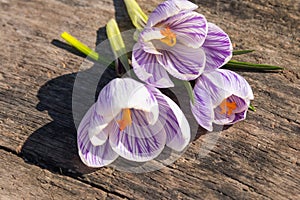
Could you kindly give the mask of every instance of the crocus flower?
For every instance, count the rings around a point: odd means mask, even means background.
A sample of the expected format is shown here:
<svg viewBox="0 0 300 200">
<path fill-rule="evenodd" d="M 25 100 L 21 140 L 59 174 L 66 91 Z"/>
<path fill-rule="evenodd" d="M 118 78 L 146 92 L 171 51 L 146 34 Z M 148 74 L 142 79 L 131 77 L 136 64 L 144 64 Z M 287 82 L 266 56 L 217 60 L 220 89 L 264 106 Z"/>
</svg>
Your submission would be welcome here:
<svg viewBox="0 0 300 200">
<path fill-rule="evenodd" d="M 197 78 L 203 70 L 205 63 L 205 52 L 200 48 L 204 41 L 207 34 L 207 22 L 204 16 L 194 11 L 197 7 L 195 4 L 185 0 L 168 0 L 159 5 L 150 15 L 144 30 L 140 33 L 139 38 L 133 49 L 132 65 L 135 72 L 140 79 L 148 83 L 158 87 L 169 87 L 174 86 L 168 75 L 167 71 L 173 76 L 179 79 L 185 80 L 189 80 Z"/>
<path fill-rule="evenodd" d="M 107 165 L 111 163 L 119 156 L 132 161 L 143 162 L 153 159 L 159 155 L 166 145 L 176 151 L 182 151 L 187 145 L 190 139 L 190 128 L 186 118 L 178 106 L 173 101 L 156 89 L 142 84 L 132 79 L 128 78 L 120 79 L 118 78 L 113 80 L 103 88 L 99 95 L 97 102 L 90 108 L 83 118 L 78 128 L 78 144 L 79 154 L 83 162 L 90 167 L 99 167 Z"/>
<path fill-rule="evenodd" d="M 251 88 L 245 79 L 239 75 L 234 72 L 228 70 L 222 69 L 218 69 L 211 72 L 203 73 L 196 81 L 194 88 L 194 93 L 195 101 L 191 105 L 192 112 L 197 121 L 201 126 L 209 131 L 213 131 L 213 123 L 221 125 L 229 125 L 245 119 L 248 108 L 250 104 L 250 100 L 254 98 Z"/>
<path fill-rule="evenodd" d="M 168 73 L 177 78 L 183 80 L 195 80 L 205 70 L 210 71 L 220 67 L 224 64 L 229 61 L 232 55 L 232 46 L 228 35 L 220 28 L 212 23 L 208 23 L 204 16 L 194 11 L 198 6 L 186 0 L 168 0 L 159 5 L 150 15 L 144 30 L 140 33 L 138 41 L 133 48 L 132 65 L 135 72 L 140 79 L 148 84 L 161 88 L 174 86 L 169 77 Z"/>
</svg>

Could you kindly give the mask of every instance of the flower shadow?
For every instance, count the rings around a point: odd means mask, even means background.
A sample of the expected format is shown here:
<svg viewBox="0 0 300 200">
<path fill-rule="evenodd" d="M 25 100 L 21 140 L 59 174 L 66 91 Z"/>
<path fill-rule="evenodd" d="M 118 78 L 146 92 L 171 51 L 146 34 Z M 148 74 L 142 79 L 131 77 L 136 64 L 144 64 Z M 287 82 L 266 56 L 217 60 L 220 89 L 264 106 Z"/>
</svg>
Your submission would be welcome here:
<svg viewBox="0 0 300 200">
<path fill-rule="evenodd" d="M 96 62 L 90 68 L 79 72 L 63 75 L 53 79 L 44 84 L 39 90 L 37 96 L 39 102 L 36 106 L 37 110 L 42 112 L 47 111 L 53 121 L 41 127 L 32 133 L 23 144 L 20 152 L 25 161 L 32 163 L 48 170 L 65 174 L 73 173 L 78 175 L 83 174 L 90 173 L 96 170 L 96 169 L 86 167 L 81 161 L 78 155 L 76 128 L 73 117 L 72 103 L 73 105 L 73 90 L 76 77 L 82 73 L 87 74 L 97 74 L 100 68 L 105 68 Z M 97 88 L 92 95 L 94 97 L 93 102 L 97 96 L 99 92 L 111 79 L 115 78 L 115 73 L 113 68 L 106 68 L 99 81 L 97 85 Z M 72 47 L 64 43 L 54 39 L 51 44 L 79 56 L 84 57 L 82 54 Z M 90 106 L 91 102 L 82 100 L 85 105 L 81 106 L 83 110 Z M 100 38 L 102 37 L 102 41 L 106 39 L 102 36 L 97 37 L 97 43 L 101 42 Z M 99 29 L 98 34 L 102 34 L 105 27 Z M 82 116 L 86 111 L 82 110 Z"/>
</svg>

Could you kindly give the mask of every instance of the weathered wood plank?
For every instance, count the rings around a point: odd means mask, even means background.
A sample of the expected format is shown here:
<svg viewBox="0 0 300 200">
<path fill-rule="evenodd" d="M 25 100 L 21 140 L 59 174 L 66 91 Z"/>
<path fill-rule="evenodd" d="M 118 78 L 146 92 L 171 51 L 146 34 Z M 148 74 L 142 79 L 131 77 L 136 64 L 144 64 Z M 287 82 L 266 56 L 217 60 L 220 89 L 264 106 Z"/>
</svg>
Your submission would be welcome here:
<svg viewBox="0 0 300 200">
<path fill-rule="evenodd" d="M 8 162 L 2 162 L 0 184 L 4 183 L 15 173 L 23 179 L 18 178 L 18 184 L 6 186 L 0 193 L 0 197 L 14 194 L 13 190 L 18 186 L 29 193 L 16 193 L 31 198 L 29 189 L 36 188 L 40 191 L 41 187 L 35 177 L 40 177 L 38 173 L 45 173 L 44 179 L 55 183 L 46 185 L 51 192 L 60 187 L 68 190 L 59 189 L 57 194 L 65 198 L 70 196 L 68 188 L 75 186 L 78 195 L 82 195 L 87 183 L 95 188 L 88 187 L 91 192 L 89 198 L 100 198 L 108 192 L 118 196 L 139 199 L 172 199 L 176 198 L 191 199 L 295 199 L 299 197 L 300 173 L 299 161 L 300 125 L 300 81 L 299 58 L 300 47 L 299 24 L 299 1 L 254 0 L 232 1 L 193 1 L 200 5 L 198 11 L 204 14 L 208 20 L 221 26 L 231 37 L 236 48 L 257 49 L 255 53 L 239 57 L 247 61 L 273 64 L 283 66 L 287 69 L 283 73 L 265 74 L 241 72 L 253 87 L 255 98 L 254 104 L 259 110 L 255 113 L 249 113 L 248 119 L 223 131 L 212 151 L 205 157 L 201 157 L 202 148 L 210 134 L 205 134 L 191 144 L 189 148 L 181 158 L 170 166 L 158 171 L 141 174 L 134 174 L 117 171 L 112 168 L 90 169 L 82 165 L 77 154 L 75 129 L 72 116 L 72 90 L 76 74 L 83 59 L 50 43 L 58 38 L 61 32 L 68 31 L 92 47 L 104 39 L 104 26 L 110 18 L 115 17 L 121 24 L 121 28 L 125 30 L 129 21 L 121 1 L 110 1 L 50 0 L 46 2 L 41 0 L 23 1 L 17 0 L 7 1 L 0 1 L 0 45 L 6 50 L 0 52 L 1 63 L 0 78 L 0 133 L 1 159 Z M 138 1 L 148 13 L 161 1 L 156 0 Z M 50 192 L 40 196 L 37 191 L 32 193 L 35 198 L 51 198 Z M 46 170 L 23 163 L 17 155 Z M 53 174 L 47 170 L 61 173 L 66 176 Z M 16 152 L 10 155 L 5 150 Z M 60 185 L 67 183 L 66 188 Z M 17 173 L 18 166 L 22 169 Z"/>
<path fill-rule="evenodd" d="M 96 188 L 69 177 L 49 172 L 49 171 L 30 164 L 25 163 L 24 160 L 7 151 L 0 150 L 0 160 L 1 158 L 0 167 L 0 197 L 2 200 L 37 199 L 122 199 L 114 194 L 107 193 L 102 190 Z"/>
</svg>

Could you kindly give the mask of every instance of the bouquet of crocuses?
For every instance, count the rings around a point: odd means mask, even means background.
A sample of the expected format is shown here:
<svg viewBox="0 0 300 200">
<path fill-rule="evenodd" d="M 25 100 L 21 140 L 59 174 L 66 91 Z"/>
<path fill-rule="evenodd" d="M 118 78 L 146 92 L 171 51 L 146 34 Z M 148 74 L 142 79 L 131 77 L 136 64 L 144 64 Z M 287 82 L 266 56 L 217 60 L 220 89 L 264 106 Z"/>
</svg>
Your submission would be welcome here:
<svg viewBox="0 0 300 200">
<path fill-rule="evenodd" d="M 126 55 L 124 42 L 115 20 L 110 20 L 107 26 L 107 35 L 117 60 L 122 56 L 124 72 L 132 70 L 137 78 L 134 79 L 128 76 L 111 80 L 100 92 L 97 100 L 86 113 L 78 128 L 78 145 L 80 157 L 85 164 L 91 167 L 100 167 L 108 165 L 114 161 L 120 156 L 128 160 L 138 162 L 147 162 L 157 157 L 166 146 L 171 149 L 179 152 L 185 150 L 191 139 L 191 135 L 189 123 L 179 106 L 171 99 L 158 89 L 174 87 L 171 77 L 182 81 L 188 90 L 191 110 L 198 124 L 209 131 L 213 131 L 213 124 L 224 125 L 229 125 L 245 119 L 248 109 L 255 110 L 249 103 L 254 97 L 250 86 L 243 77 L 227 69 L 281 70 L 280 67 L 248 63 L 231 60 L 232 56 L 251 52 L 251 50 L 234 51 L 229 37 L 220 27 L 207 21 L 203 15 L 195 11 L 198 6 L 186 0 L 168 0 L 158 5 L 156 9 L 148 17 L 141 9 L 135 0 L 124 0 L 126 5 L 129 15 L 136 30 L 133 36 L 136 42 L 132 50 L 132 55 L 130 59 L 123 57 Z M 61 35 L 66 41 L 91 58 L 99 62 L 106 60 L 66 32 Z"/>
</svg>

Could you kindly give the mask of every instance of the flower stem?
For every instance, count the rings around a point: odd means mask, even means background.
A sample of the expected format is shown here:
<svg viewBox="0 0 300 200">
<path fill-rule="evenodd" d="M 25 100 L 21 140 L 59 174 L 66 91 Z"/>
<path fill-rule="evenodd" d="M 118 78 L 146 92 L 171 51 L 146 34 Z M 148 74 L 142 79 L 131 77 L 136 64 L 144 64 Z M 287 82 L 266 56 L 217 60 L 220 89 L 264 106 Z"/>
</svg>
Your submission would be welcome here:
<svg viewBox="0 0 300 200">
<path fill-rule="evenodd" d="M 241 55 L 253 52 L 256 50 L 235 50 L 234 52 L 233 50 L 233 55 Z"/>
<path fill-rule="evenodd" d="M 146 24 L 148 20 L 148 16 L 144 13 L 138 4 L 135 0 L 124 0 L 127 10 L 127 11 L 134 26 L 138 29 L 143 29 Z"/>
<path fill-rule="evenodd" d="M 231 60 L 222 68 L 231 69 L 238 69 L 253 70 L 260 71 L 277 70 L 284 70 L 284 68 L 277 66 L 262 64 L 257 64 L 246 62 L 241 62 L 233 60 Z"/>
<path fill-rule="evenodd" d="M 256 108 L 252 105 L 250 103 L 249 108 L 249 110 L 256 112 Z"/>
<path fill-rule="evenodd" d="M 86 45 L 81 42 L 74 37 L 68 33 L 67 32 L 63 32 L 61 35 L 62 38 L 71 45 L 84 54 L 92 59 L 96 61 L 99 61 L 107 65 L 110 65 L 111 63 L 105 59 L 99 56 L 99 54 L 91 49 Z"/>
<path fill-rule="evenodd" d="M 111 19 L 107 24 L 106 26 L 107 34 L 111 47 L 116 59 L 121 62 L 126 71 L 128 71 L 130 70 L 130 66 L 128 60 L 126 48 L 121 34 L 117 23 L 114 19 Z M 116 66 L 116 71 L 118 71 L 118 66 Z M 115 65 L 119 65 L 117 61 Z"/>
<path fill-rule="evenodd" d="M 183 81 L 184 85 L 186 88 L 188 92 L 189 97 L 192 103 L 193 105 L 195 101 L 193 89 L 190 82 L 188 81 Z"/>
</svg>

